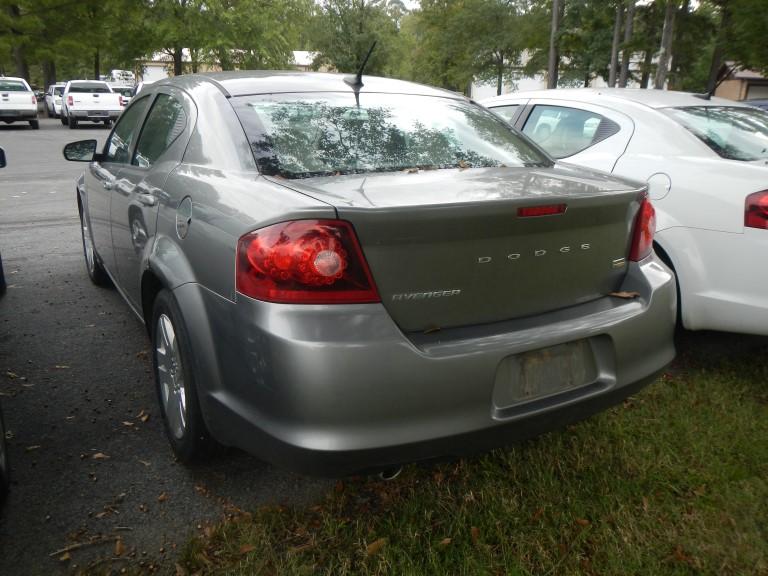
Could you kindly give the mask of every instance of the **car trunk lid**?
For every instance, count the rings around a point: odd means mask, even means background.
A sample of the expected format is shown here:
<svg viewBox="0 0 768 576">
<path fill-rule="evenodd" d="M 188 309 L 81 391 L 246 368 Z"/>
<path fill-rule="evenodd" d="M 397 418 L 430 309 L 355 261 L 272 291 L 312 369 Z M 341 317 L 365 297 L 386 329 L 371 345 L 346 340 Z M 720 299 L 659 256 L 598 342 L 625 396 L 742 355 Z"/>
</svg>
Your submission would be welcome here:
<svg viewBox="0 0 768 576">
<path fill-rule="evenodd" d="M 493 322 L 537 314 L 600 298 L 619 287 L 626 271 L 634 217 L 639 205 L 639 187 L 598 173 L 590 173 L 561 166 L 556 168 L 501 168 L 423 171 L 416 173 L 386 173 L 313 178 L 280 182 L 335 207 L 340 218 L 352 222 L 382 299 L 382 303 L 402 330 L 409 332 Z M 562 213 L 539 216 L 522 216 L 520 209 L 535 207 L 534 215 L 542 206 L 563 208 Z"/>
</svg>

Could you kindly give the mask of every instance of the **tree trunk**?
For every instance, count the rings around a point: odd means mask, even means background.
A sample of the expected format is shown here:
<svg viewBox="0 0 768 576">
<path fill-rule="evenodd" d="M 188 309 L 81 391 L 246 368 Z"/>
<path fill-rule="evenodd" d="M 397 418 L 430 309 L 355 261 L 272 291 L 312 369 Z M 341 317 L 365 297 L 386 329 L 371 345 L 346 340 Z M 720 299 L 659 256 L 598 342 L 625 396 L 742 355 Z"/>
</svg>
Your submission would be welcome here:
<svg viewBox="0 0 768 576">
<path fill-rule="evenodd" d="M 674 22 L 678 1 L 676 0 L 667 0 L 661 44 L 657 68 L 654 83 L 654 89 L 663 89 L 666 79 L 668 71 L 668 66 L 671 55 L 671 51 L 673 36 Z"/>
<path fill-rule="evenodd" d="M 98 47 L 95 50 L 93 63 L 94 65 L 94 79 L 99 81 L 100 77 L 100 51 Z"/>
<path fill-rule="evenodd" d="M 497 66 L 497 95 L 501 95 L 503 87 L 503 74 L 504 70 L 503 59 L 503 55 L 500 56 Z"/>
<path fill-rule="evenodd" d="M 15 4 L 8 5 L 8 13 L 12 22 L 9 28 L 12 36 L 11 41 L 11 52 L 16 71 L 15 75 L 23 78 L 29 81 L 29 66 L 26 57 L 26 52 L 24 44 L 24 35 L 22 31 L 14 27 L 13 22 L 21 17 L 21 13 L 19 7 Z"/>
<path fill-rule="evenodd" d="M 677 90 L 683 90 L 683 85 L 681 79 L 684 75 L 682 72 L 688 63 L 684 57 L 684 53 L 681 49 L 680 45 L 683 40 L 683 34 L 688 25 L 690 6 L 690 0 L 683 0 L 683 4 L 677 17 L 677 21 L 672 48 L 672 62 L 669 67 L 670 71 L 670 75 L 668 85 L 670 89 Z"/>
<path fill-rule="evenodd" d="M 725 49 L 728 33 L 728 29 L 730 26 L 730 10 L 725 2 L 721 7 L 721 18 L 715 48 L 713 52 L 709 75 L 706 91 L 709 95 L 713 94 L 718 84 L 718 75 L 724 60 Z"/>
<path fill-rule="evenodd" d="M 623 6 L 621 2 L 617 2 L 612 41 L 610 66 L 608 83 L 609 87 L 615 87 L 618 73 L 618 56 L 621 28 L 621 24 L 623 13 Z"/>
<path fill-rule="evenodd" d="M 548 63 L 548 71 L 547 88 L 552 89 L 557 87 L 559 61 L 558 34 L 560 15 L 560 3 L 565 0 L 552 0 L 552 15 L 549 50 Z"/>
<path fill-rule="evenodd" d="M 183 66 L 182 55 L 183 55 L 182 48 L 178 47 L 174 47 L 173 52 L 173 68 L 174 76 L 182 75 L 183 71 L 182 64 Z"/>
<path fill-rule="evenodd" d="M 626 16 L 624 31 L 624 38 L 622 54 L 622 61 L 619 82 L 619 87 L 626 88 L 629 77 L 629 68 L 632 51 L 630 44 L 632 40 L 635 8 L 635 0 L 629 0 Z"/>
<path fill-rule="evenodd" d="M 647 89 L 649 85 L 651 68 L 652 64 L 653 54 L 653 50 L 647 50 L 644 56 L 644 60 L 642 66 L 642 73 L 640 85 L 640 88 Z"/>
<path fill-rule="evenodd" d="M 54 60 L 44 59 L 42 63 L 43 83 L 46 90 L 51 85 L 56 83 L 56 68 Z"/>
</svg>

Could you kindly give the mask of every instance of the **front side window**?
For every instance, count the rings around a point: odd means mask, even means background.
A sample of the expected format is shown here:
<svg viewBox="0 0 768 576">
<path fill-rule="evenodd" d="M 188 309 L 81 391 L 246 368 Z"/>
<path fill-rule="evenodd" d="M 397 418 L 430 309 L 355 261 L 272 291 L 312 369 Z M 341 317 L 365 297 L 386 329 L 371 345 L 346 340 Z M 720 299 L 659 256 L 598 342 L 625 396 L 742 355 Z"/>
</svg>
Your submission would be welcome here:
<svg viewBox="0 0 768 576">
<path fill-rule="evenodd" d="M 243 125 L 262 173 L 289 178 L 424 169 L 549 165 L 551 161 L 532 147 L 505 123 L 483 108 L 464 101 L 447 98 L 399 94 L 361 93 L 357 104 L 353 92 L 286 94 L 267 96 L 244 96 L 231 99 Z"/>
<path fill-rule="evenodd" d="M 182 103 L 175 98 L 165 94 L 159 94 L 156 99 L 147 117 L 138 142 L 135 155 L 131 164 L 148 169 L 170 146 L 183 132 L 186 126 L 186 116 Z"/>
<path fill-rule="evenodd" d="M 9 80 L 0 78 L 0 92 L 27 92 L 31 90 L 23 81 Z"/>
<path fill-rule="evenodd" d="M 694 107 L 670 108 L 662 110 L 696 136 L 718 155 L 727 159 L 746 161 L 752 161 L 768 159 L 768 112 L 754 108 L 718 106 L 692 106 Z"/>
<path fill-rule="evenodd" d="M 619 125 L 599 114 L 584 110 L 560 106 L 537 105 L 533 109 L 523 128 L 523 132 L 548 152 L 556 159 L 566 158 L 584 150 L 611 136 L 619 131 Z"/>
<path fill-rule="evenodd" d="M 104 157 L 104 161 L 118 163 L 127 164 L 130 159 L 130 150 L 131 144 L 137 133 L 139 126 L 138 124 L 149 102 L 149 98 L 145 97 L 132 103 L 121 116 L 115 128 L 106 143 Z"/>
</svg>

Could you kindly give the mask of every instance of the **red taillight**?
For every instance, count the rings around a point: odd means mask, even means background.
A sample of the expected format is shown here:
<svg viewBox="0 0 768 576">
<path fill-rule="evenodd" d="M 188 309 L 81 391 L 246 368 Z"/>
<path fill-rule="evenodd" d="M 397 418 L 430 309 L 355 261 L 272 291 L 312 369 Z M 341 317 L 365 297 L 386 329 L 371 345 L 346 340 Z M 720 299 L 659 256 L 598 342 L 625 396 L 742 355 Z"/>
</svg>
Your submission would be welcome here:
<svg viewBox="0 0 768 576">
<path fill-rule="evenodd" d="M 68 106 L 72 106 L 73 104 L 73 97 L 70 95 L 68 95 L 67 100 L 67 104 Z"/>
<path fill-rule="evenodd" d="M 757 192 L 747 196 L 745 203 L 744 226 L 749 228 L 768 229 L 768 190 Z"/>
<path fill-rule="evenodd" d="M 32 94 L 31 99 L 32 104 L 37 104 L 37 100 L 34 94 Z"/>
<path fill-rule="evenodd" d="M 566 212 L 566 204 L 556 204 L 554 205 L 545 205 L 525 207 L 518 208 L 517 213 L 518 217 L 535 217 L 562 214 Z"/>
<path fill-rule="evenodd" d="M 122 95 L 119 95 L 119 104 L 121 107 L 125 106 L 125 103 L 123 99 Z"/>
<path fill-rule="evenodd" d="M 645 195 L 642 199 L 635 221 L 632 243 L 629 258 L 632 261 L 639 261 L 645 258 L 651 253 L 656 225 L 656 220 L 655 211 L 649 199 Z"/>
<path fill-rule="evenodd" d="M 237 291 L 252 298 L 279 303 L 328 304 L 341 303 L 368 303 L 381 301 L 351 223 L 337 220 L 298 220 L 268 226 L 245 235 L 238 240 L 236 279 Z"/>
</svg>

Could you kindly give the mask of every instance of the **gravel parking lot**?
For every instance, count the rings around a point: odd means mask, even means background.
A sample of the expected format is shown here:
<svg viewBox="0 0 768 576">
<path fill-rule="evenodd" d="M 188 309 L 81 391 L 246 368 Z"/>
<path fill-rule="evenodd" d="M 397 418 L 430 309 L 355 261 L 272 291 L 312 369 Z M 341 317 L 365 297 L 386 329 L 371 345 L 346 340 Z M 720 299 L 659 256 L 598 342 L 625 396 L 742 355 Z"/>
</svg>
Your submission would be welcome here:
<svg viewBox="0 0 768 576">
<path fill-rule="evenodd" d="M 103 143 L 109 131 L 89 123 L 70 131 L 57 120 L 41 119 L 38 132 L 21 125 L 0 125 L 0 145 L 6 150 L 9 166 L 0 172 L 0 250 L 9 287 L 6 296 L 0 299 L 0 400 L 7 421 L 12 472 L 11 496 L 0 514 L 0 574 L 47 574 L 72 571 L 99 558 L 141 558 L 148 564 L 171 561 L 176 547 L 207 522 L 220 519 L 232 507 L 249 509 L 265 503 L 312 501 L 328 487 L 329 482 L 296 476 L 273 468 L 234 450 L 201 467 L 190 469 L 175 463 L 159 420 L 145 330 L 114 290 L 97 288 L 88 281 L 83 262 L 74 183 L 84 165 L 66 162 L 61 155 L 62 144 L 76 139 L 96 138 Z"/>
</svg>

